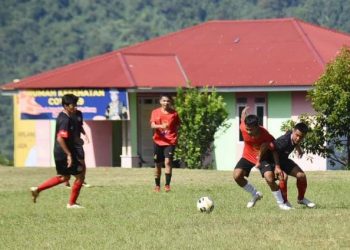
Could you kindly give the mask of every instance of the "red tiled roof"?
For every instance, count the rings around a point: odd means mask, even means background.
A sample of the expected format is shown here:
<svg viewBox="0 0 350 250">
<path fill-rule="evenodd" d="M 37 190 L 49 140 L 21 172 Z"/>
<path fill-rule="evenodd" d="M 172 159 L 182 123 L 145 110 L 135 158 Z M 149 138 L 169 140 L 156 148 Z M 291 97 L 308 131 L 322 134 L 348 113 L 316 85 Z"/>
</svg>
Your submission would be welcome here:
<svg viewBox="0 0 350 250">
<path fill-rule="evenodd" d="M 113 87 L 125 88 L 142 87 L 167 87 L 186 86 L 189 80 L 192 86 L 237 87 L 270 86 L 310 86 L 323 73 L 326 63 L 333 59 L 343 45 L 350 45 L 350 35 L 313 25 L 294 18 L 278 19 L 225 21 L 211 21 L 141 43 L 109 53 L 62 67 L 34 76 L 22 79 L 19 83 L 11 83 L 3 86 L 3 89 L 52 88 L 90 88 Z"/>
</svg>

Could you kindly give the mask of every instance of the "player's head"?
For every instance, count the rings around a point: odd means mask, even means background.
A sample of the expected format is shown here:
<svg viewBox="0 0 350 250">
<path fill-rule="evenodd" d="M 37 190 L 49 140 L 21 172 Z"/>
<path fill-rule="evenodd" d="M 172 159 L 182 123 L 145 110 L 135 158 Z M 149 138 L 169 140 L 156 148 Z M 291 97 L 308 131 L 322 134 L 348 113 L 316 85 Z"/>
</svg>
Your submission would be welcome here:
<svg viewBox="0 0 350 250">
<path fill-rule="evenodd" d="M 251 115 L 253 114 L 246 116 L 245 120 L 244 121 L 246 126 L 246 130 L 249 135 L 254 136 L 258 134 L 259 128 L 259 118 L 255 115 Z"/>
<path fill-rule="evenodd" d="M 69 113 L 73 113 L 76 109 L 77 104 L 79 97 L 78 97 L 73 94 L 67 94 L 62 97 L 62 105 L 66 111 L 67 110 Z"/>
<path fill-rule="evenodd" d="M 170 95 L 166 94 L 162 94 L 160 97 L 159 101 L 162 108 L 167 109 L 169 109 L 171 107 L 172 103 L 172 99 Z"/>
<path fill-rule="evenodd" d="M 298 123 L 294 126 L 292 134 L 292 140 L 294 144 L 298 144 L 303 140 L 306 135 L 308 131 L 308 127 L 305 123 L 299 122 L 301 123 Z"/>
</svg>

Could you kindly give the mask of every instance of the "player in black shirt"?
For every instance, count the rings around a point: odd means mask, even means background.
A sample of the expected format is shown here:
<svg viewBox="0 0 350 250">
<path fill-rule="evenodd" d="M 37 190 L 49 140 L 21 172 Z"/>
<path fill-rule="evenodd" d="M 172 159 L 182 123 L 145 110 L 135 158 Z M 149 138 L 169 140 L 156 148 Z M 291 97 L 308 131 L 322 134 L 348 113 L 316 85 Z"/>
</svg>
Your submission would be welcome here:
<svg viewBox="0 0 350 250">
<path fill-rule="evenodd" d="M 85 176 L 84 168 L 78 159 L 78 153 L 75 147 L 74 136 L 77 132 L 77 127 L 71 117 L 75 111 L 78 99 L 79 98 L 72 94 L 67 94 L 62 97 L 62 105 L 64 109 L 58 116 L 56 119 L 56 132 L 55 134 L 56 138 L 54 148 L 54 154 L 57 176 L 53 177 L 36 187 L 31 187 L 31 191 L 33 202 L 35 203 L 41 191 L 51 188 L 68 180 L 69 180 L 71 175 L 74 175 L 76 179 L 73 185 L 69 201 L 66 208 L 83 208 L 82 206 L 76 203 L 76 201 L 79 195 Z"/>
<path fill-rule="evenodd" d="M 303 140 L 307 133 L 308 129 L 307 125 L 303 123 L 299 123 L 295 125 L 292 131 L 285 134 L 276 139 L 271 146 L 278 152 L 281 169 L 288 175 L 292 176 L 296 178 L 296 183 L 298 191 L 298 203 L 305 205 L 311 209 L 317 205 L 304 197 L 307 187 L 307 180 L 306 176 L 304 172 L 293 160 L 289 159 L 289 156 L 295 149 L 301 159 L 303 152 L 300 146 L 301 141 Z M 290 205 L 287 198 L 287 180 L 280 182 L 280 187 L 285 200 L 286 204 Z"/>
<path fill-rule="evenodd" d="M 77 109 L 74 110 L 76 111 L 72 114 L 71 118 L 74 124 L 74 126 L 78 129 L 75 129 L 74 140 L 74 145 L 77 152 L 77 157 L 80 162 L 84 167 L 85 175 L 86 177 L 86 171 L 85 154 L 83 146 L 85 141 L 81 138 L 81 134 L 85 135 L 85 139 L 88 143 L 89 142 L 89 138 L 86 133 L 83 126 L 83 115 L 81 111 Z M 65 184 L 66 187 L 70 188 L 70 184 L 69 181 L 66 181 Z M 85 187 L 89 187 L 92 185 L 90 185 L 84 181 L 83 186 Z"/>
</svg>

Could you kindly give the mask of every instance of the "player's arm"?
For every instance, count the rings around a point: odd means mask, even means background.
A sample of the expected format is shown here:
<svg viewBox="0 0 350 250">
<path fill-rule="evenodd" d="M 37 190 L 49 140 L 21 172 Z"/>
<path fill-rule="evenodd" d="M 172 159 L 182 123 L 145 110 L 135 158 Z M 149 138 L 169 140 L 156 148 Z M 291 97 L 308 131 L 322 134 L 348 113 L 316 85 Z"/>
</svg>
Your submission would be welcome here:
<svg viewBox="0 0 350 250">
<path fill-rule="evenodd" d="M 247 106 L 242 110 L 241 117 L 241 123 L 243 123 L 244 122 L 246 117 L 248 114 L 248 112 L 247 112 L 249 108 L 249 106 Z"/>
<path fill-rule="evenodd" d="M 57 141 L 67 156 L 67 166 L 68 168 L 71 167 L 72 163 L 72 158 L 71 153 L 68 148 L 63 137 L 59 134 L 57 136 Z"/>
<path fill-rule="evenodd" d="M 279 176 L 278 177 L 278 179 L 282 180 L 284 179 L 284 175 L 280 165 L 279 157 L 278 152 L 276 149 L 276 145 L 274 141 L 269 143 L 269 147 L 268 147 L 272 152 L 273 157 L 275 164 L 275 175 Z"/>
<path fill-rule="evenodd" d="M 164 129 L 169 125 L 165 124 L 156 124 L 155 122 L 151 122 L 151 128 L 154 129 L 160 129 L 158 128 Z"/>
<path fill-rule="evenodd" d="M 263 143 L 260 147 L 259 156 L 257 158 L 257 162 L 255 166 L 256 168 L 260 168 L 261 164 L 261 158 L 262 160 L 269 149 L 268 144 L 269 143 Z"/>
<path fill-rule="evenodd" d="M 299 146 L 301 145 L 296 145 L 295 148 L 296 152 L 297 151 L 299 159 L 300 157 L 301 159 L 304 153 L 303 149 Z"/>
</svg>

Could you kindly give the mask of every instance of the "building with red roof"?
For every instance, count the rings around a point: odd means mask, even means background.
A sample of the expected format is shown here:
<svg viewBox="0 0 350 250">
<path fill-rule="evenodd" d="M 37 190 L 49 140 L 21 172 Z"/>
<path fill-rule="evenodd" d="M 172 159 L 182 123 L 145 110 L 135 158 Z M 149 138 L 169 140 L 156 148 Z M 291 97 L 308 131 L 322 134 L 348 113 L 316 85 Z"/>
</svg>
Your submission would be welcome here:
<svg viewBox="0 0 350 250">
<path fill-rule="evenodd" d="M 231 169 L 242 153 L 242 143 L 239 137 L 239 115 L 242 108 L 248 104 L 251 108 L 251 112 L 259 115 L 265 127 L 275 136 L 280 136 L 280 123 L 306 112 L 313 113 L 312 107 L 305 97 L 306 93 L 325 70 L 326 64 L 336 57 L 342 46 L 350 46 L 350 35 L 314 25 L 295 18 L 281 19 L 218 21 L 210 21 L 108 53 L 22 79 L 17 82 L 9 83 L 2 86 L 3 91 L 27 91 L 69 89 L 73 91 L 84 89 L 118 89 L 125 90 L 127 95 L 130 120 L 123 122 L 116 122 L 88 120 L 87 125 L 91 130 L 92 137 L 98 133 L 90 147 L 86 149 L 93 157 L 86 164 L 90 166 L 110 166 L 120 162 L 123 167 L 137 166 L 141 158 L 146 165 L 152 165 L 152 142 L 149 121 L 150 110 L 158 105 L 157 97 L 160 92 L 175 92 L 177 87 L 215 87 L 225 99 L 230 116 L 231 127 L 223 134 L 218 133 L 213 154 L 213 163 L 217 169 L 226 170 Z M 307 162 L 309 170 L 316 169 L 327 169 L 327 161 L 315 155 L 313 163 Z M 35 165 L 52 165 L 52 158 L 43 160 Z M 98 152 L 97 146 L 101 144 L 100 140 L 104 140 L 104 152 Z M 16 123 L 27 122 L 51 123 L 54 121 L 26 121 L 19 119 Z M 24 165 L 24 160 L 16 162 L 15 153 L 15 165 Z M 114 160 L 117 154 L 121 154 L 120 159 Z M 15 108 L 17 118 L 21 112 Z M 15 152 L 16 150 L 16 130 L 15 126 Z M 102 157 L 109 160 L 99 161 Z M 300 160 L 301 165 L 307 163 Z"/>
</svg>

